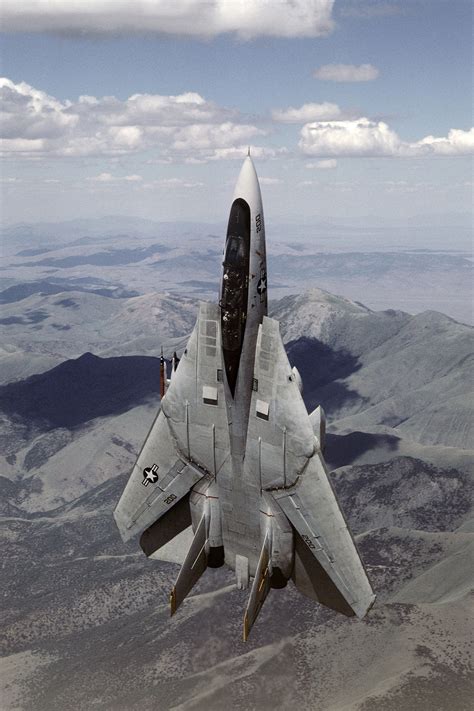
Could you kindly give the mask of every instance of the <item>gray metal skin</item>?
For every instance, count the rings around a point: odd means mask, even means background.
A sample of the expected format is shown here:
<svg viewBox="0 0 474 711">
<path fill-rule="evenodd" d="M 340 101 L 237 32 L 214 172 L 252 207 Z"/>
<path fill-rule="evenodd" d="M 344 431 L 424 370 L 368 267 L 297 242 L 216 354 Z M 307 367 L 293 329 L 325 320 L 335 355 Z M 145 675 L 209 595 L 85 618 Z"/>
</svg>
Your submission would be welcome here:
<svg viewBox="0 0 474 711">
<path fill-rule="evenodd" d="M 250 216 L 248 270 L 240 283 L 239 301 L 247 306 L 239 323 L 244 323 L 243 339 L 239 342 L 237 375 L 230 376 L 228 354 L 224 346 L 231 310 L 225 298 L 217 305 L 202 303 L 196 324 L 180 363 L 172 374 L 158 414 L 147 437 L 113 516 L 124 540 L 140 535 L 140 544 L 146 555 L 153 555 L 191 525 L 194 536 L 170 597 L 172 615 L 207 567 L 225 564 L 235 570 L 237 587 L 244 590 L 254 578 L 244 617 L 244 640 L 248 635 L 271 587 L 284 587 L 290 578 L 303 594 L 344 614 L 363 617 L 376 600 L 354 542 L 329 481 L 323 455 L 325 419 L 321 407 L 309 415 L 303 402 L 301 378 L 295 368 L 291 368 L 281 339 L 278 322 L 267 317 L 265 230 L 260 186 L 251 157 L 245 159 L 235 189 L 233 204 L 243 205 L 243 214 Z M 228 276 L 225 256 L 221 297 Z M 234 213 L 230 212 L 228 240 Z"/>
</svg>

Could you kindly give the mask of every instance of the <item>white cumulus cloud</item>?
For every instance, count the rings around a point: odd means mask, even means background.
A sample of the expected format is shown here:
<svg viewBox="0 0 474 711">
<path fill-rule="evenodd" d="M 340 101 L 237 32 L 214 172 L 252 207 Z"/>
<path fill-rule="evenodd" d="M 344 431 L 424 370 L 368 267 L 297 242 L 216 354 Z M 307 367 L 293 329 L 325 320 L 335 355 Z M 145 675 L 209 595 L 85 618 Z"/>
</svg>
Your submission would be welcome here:
<svg viewBox="0 0 474 711">
<path fill-rule="evenodd" d="M 272 111 L 272 116 L 273 120 L 284 123 L 305 123 L 313 121 L 330 120 L 340 118 L 342 114 L 341 110 L 337 104 L 326 102 L 321 103 L 307 103 L 298 108 L 290 107 L 286 109 L 276 109 Z"/>
<path fill-rule="evenodd" d="M 246 40 L 261 36 L 292 37 L 315 37 L 328 35 L 335 28 L 332 16 L 334 0 L 178 0 L 72 0 L 3 0 L 2 13 L 2 31 L 110 34 L 111 33 L 140 32 L 209 38 L 224 33 L 233 33 Z"/>
<path fill-rule="evenodd" d="M 391 157 L 411 157 L 435 155 L 455 156 L 474 153 L 474 128 L 467 131 L 459 129 L 451 129 L 446 137 L 438 137 L 428 136 L 415 142 L 405 142 L 383 121 L 376 122 L 364 117 L 356 120 L 338 121 L 324 121 L 308 123 L 301 129 L 299 147 L 305 155 L 327 157 Z"/>
<path fill-rule="evenodd" d="M 350 121 L 329 121 L 308 123 L 301 129 L 301 138 L 299 144 L 300 149 L 307 155 L 324 156 L 349 156 L 392 155 L 399 150 L 400 141 L 397 135 L 383 122 L 373 122 L 366 118 Z"/>
<path fill-rule="evenodd" d="M 19 156 L 120 156 L 144 150 L 155 150 L 162 161 L 178 157 L 187 161 L 200 161 L 226 157 L 215 152 L 234 150 L 258 136 L 264 135 L 264 130 L 243 121 L 237 111 L 220 107 L 194 92 L 186 92 L 179 95 L 135 94 L 122 101 L 112 96 L 101 97 L 81 96 L 75 101 L 61 101 L 23 82 L 17 84 L 4 77 L 0 82 L 0 93 L 3 109 L 0 127 L 3 153 L 13 153 Z"/>
<path fill-rule="evenodd" d="M 2 110 L 0 118 L 0 130 L 2 138 L 11 141 L 19 138 L 28 141 L 36 141 L 64 135 L 78 124 L 78 117 L 70 112 L 71 102 L 61 102 L 42 91 L 35 89 L 24 82 L 15 84 L 7 78 L 0 78 L 0 101 L 2 105 Z"/>
<path fill-rule="evenodd" d="M 246 124 L 236 124 L 232 122 L 225 122 L 218 125 L 214 124 L 197 124 L 186 126 L 177 130 L 173 140 L 172 147 L 180 151 L 192 151 L 204 149 L 224 148 L 238 142 L 246 141 L 258 135 L 264 135 L 264 131 L 254 126 Z"/>
<path fill-rule="evenodd" d="M 418 144 L 422 150 L 427 150 L 439 155 L 458 155 L 474 153 L 474 127 L 468 131 L 464 131 L 459 129 L 451 129 L 448 133 L 448 137 L 438 137 L 428 136 L 422 139 Z"/>
<path fill-rule="evenodd" d="M 343 82 L 365 82 L 375 80 L 379 75 L 379 70 L 371 64 L 363 64 L 358 66 L 349 64 L 326 64 L 316 69 L 313 74 L 315 78 L 326 81 Z"/>
</svg>

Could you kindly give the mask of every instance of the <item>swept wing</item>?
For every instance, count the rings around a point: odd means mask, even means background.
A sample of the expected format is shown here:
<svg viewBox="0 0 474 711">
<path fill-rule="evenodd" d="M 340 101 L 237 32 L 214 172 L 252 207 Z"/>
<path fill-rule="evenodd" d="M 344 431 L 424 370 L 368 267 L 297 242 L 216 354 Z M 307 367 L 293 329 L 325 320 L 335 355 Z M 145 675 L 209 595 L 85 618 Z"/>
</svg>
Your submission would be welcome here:
<svg viewBox="0 0 474 711">
<path fill-rule="evenodd" d="M 294 582 L 301 592 L 324 604 L 348 615 L 355 614 L 362 617 L 372 605 L 375 598 L 356 547 L 330 482 L 318 439 L 314 435 L 312 425 L 286 354 L 279 331 L 279 323 L 265 316 L 261 325 L 257 343 L 251 411 L 247 443 L 246 468 L 256 468 L 260 475 L 262 488 L 271 496 L 293 527 L 295 536 L 295 561 L 293 573 Z"/>
<path fill-rule="evenodd" d="M 123 540 L 127 540 L 146 531 L 141 542 L 148 555 L 190 525 L 189 506 L 179 506 L 197 482 L 207 479 L 210 483 L 229 455 L 229 441 L 222 371 L 222 355 L 220 347 L 220 314 L 218 305 L 201 304 L 198 320 L 164 398 L 161 403 L 161 407 L 142 448 L 129 481 L 116 508 L 114 515 Z M 170 510 L 176 508 L 176 515 L 166 521 L 161 521 Z"/>
</svg>

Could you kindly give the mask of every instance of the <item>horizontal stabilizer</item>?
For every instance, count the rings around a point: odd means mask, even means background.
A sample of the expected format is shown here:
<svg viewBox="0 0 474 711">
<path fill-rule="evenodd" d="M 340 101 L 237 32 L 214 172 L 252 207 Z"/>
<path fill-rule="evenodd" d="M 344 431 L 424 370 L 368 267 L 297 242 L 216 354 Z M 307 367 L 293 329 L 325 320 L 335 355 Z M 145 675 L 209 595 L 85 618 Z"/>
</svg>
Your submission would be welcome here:
<svg viewBox="0 0 474 711">
<path fill-rule="evenodd" d="M 362 618 L 373 604 L 375 597 L 355 544 L 331 486 L 322 457 L 316 452 L 296 484 L 290 488 L 268 492 L 278 504 L 299 535 L 296 539 L 295 554 L 295 564 L 293 576 L 296 586 L 305 594 L 345 614 L 353 613 Z"/>
<path fill-rule="evenodd" d="M 171 593 L 170 597 L 171 615 L 173 615 L 201 576 L 207 567 L 207 555 L 206 551 L 207 535 L 207 526 L 206 515 L 203 514 L 194 536 L 192 543 Z"/>
<path fill-rule="evenodd" d="M 144 531 L 140 538 L 140 546 L 146 555 L 150 556 L 167 544 L 179 534 L 191 525 L 191 517 L 188 493 L 171 508 L 163 516 Z"/>
<path fill-rule="evenodd" d="M 262 548 L 256 572 L 244 617 L 244 623 L 243 640 L 247 640 L 251 629 L 256 620 L 270 589 L 270 583 L 271 573 L 269 569 L 270 557 L 270 549 L 271 533 L 267 531 Z"/>
<path fill-rule="evenodd" d="M 307 543 L 305 543 L 299 534 L 295 531 L 294 539 L 295 541 L 295 550 L 294 567 L 292 575 L 293 582 L 299 591 L 307 597 L 315 601 L 349 617 L 354 616 L 354 612 L 329 576 L 313 554 Z"/>
</svg>

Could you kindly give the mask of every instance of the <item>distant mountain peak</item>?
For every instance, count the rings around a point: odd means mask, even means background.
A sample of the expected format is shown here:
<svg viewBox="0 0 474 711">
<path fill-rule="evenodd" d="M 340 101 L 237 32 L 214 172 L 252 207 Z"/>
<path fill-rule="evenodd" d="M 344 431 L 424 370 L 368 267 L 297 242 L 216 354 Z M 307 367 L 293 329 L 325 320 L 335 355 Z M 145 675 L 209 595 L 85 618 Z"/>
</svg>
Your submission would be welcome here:
<svg viewBox="0 0 474 711">
<path fill-rule="evenodd" d="M 314 302 L 318 302 L 330 305 L 334 307 L 346 308 L 352 311 L 356 310 L 365 313 L 372 313 L 372 310 L 361 303 L 354 301 L 342 296 L 333 294 L 321 288 L 314 287 L 301 294 L 302 297 Z"/>
<path fill-rule="evenodd" d="M 438 325 L 458 324 L 464 327 L 469 328 L 473 328 L 468 324 L 463 324 L 451 317 L 438 311 L 434 310 L 427 310 L 413 316 L 413 318 L 418 324 L 423 323 L 427 325 L 432 327 Z"/>
</svg>

